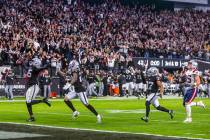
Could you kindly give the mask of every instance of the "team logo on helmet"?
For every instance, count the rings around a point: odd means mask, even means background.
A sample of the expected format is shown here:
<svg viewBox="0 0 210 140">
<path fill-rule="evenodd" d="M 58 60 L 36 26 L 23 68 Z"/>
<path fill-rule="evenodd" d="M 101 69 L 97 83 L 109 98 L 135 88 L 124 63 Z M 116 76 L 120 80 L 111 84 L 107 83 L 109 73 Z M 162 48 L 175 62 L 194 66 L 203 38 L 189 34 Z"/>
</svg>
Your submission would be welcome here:
<svg viewBox="0 0 210 140">
<path fill-rule="evenodd" d="M 68 71 L 71 72 L 78 71 L 79 69 L 79 65 L 78 61 L 74 60 L 69 63 Z"/>
<path fill-rule="evenodd" d="M 159 72 L 158 68 L 154 67 L 150 67 L 147 71 L 147 75 L 150 76 L 156 76 L 160 73 Z"/>
</svg>

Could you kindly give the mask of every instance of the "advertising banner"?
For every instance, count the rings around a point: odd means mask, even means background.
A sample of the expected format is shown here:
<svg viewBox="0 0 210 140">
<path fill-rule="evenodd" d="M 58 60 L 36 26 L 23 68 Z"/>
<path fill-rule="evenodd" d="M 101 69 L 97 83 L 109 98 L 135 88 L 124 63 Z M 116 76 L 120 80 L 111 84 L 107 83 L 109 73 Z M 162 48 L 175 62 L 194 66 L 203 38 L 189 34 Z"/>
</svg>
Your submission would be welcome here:
<svg viewBox="0 0 210 140">
<path fill-rule="evenodd" d="M 146 58 L 134 57 L 133 60 L 135 66 L 139 68 L 145 67 L 145 65 L 148 67 L 156 67 L 160 68 L 173 69 L 178 69 L 182 68 L 183 64 L 189 61 L 185 60 L 179 59 L 168 59 L 152 58 Z"/>
</svg>

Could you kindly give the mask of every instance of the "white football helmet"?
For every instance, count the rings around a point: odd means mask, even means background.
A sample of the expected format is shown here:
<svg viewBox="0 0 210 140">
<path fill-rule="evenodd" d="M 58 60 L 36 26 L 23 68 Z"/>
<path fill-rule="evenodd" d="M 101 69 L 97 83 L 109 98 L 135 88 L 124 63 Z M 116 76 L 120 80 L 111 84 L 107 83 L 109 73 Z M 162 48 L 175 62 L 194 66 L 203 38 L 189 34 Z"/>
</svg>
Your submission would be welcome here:
<svg viewBox="0 0 210 140">
<path fill-rule="evenodd" d="M 191 65 L 191 68 L 194 69 L 198 67 L 198 63 L 194 60 L 192 60 L 188 62 L 188 66 Z"/>
<path fill-rule="evenodd" d="M 32 66 L 37 67 L 35 68 L 40 68 L 42 63 L 40 59 L 37 57 L 36 57 L 32 59 Z"/>
<path fill-rule="evenodd" d="M 154 67 L 150 67 L 147 71 L 147 76 L 158 76 L 159 74 L 159 72 L 158 68 Z"/>
<path fill-rule="evenodd" d="M 131 73 L 129 69 L 126 69 L 125 73 L 126 71 L 126 75 L 127 74 Z"/>
<path fill-rule="evenodd" d="M 79 62 L 75 60 L 73 60 L 69 63 L 68 72 L 72 72 L 80 70 L 79 69 Z"/>
</svg>

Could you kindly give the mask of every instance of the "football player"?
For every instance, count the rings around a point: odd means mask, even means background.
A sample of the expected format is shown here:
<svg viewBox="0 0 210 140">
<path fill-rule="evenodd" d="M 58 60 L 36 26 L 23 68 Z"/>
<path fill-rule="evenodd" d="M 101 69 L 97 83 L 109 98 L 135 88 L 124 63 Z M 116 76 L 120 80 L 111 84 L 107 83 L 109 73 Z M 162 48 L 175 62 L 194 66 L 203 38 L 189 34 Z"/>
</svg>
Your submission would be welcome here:
<svg viewBox="0 0 210 140">
<path fill-rule="evenodd" d="M 134 86 L 134 81 L 133 83 L 134 77 L 134 75 L 133 68 L 129 67 L 126 71 L 125 76 L 126 82 L 127 83 L 123 84 L 123 90 L 127 91 L 126 92 L 126 97 L 133 95 L 133 91 L 135 87 Z"/>
<path fill-rule="evenodd" d="M 135 78 L 136 79 L 135 90 L 137 93 L 138 98 L 142 97 L 143 95 L 143 79 L 142 81 L 143 77 L 143 73 L 142 75 L 143 72 L 140 70 L 136 69 Z"/>
<path fill-rule="evenodd" d="M 71 80 L 67 80 L 67 82 L 65 86 L 64 85 L 64 90 L 68 92 L 65 96 L 64 99 L 64 101 L 69 108 L 73 111 L 72 118 L 77 118 L 80 113 L 76 110 L 71 101 L 74 98 L 78 96 L 81 101 L 84 105 L 86 107 L 96 116 L 98 124 L 99 123 L 101 123 L 101 115 L 98 114 L 98 113 L 93 106 L 89 104 L 88 99 L 86 93 L 86 86 L 87 82 L 84 77 L 85 77 L 85 75 L 84 71 L 79 69 L 79 63 L 75 60 L 70 62 L 69 67 L 68 73 L 72 74 L 71 75 Z M 60 71 L 58 74 L 65 76 L 66 74 Z M 72 90 L 72 85 L 74 88 L 74 90 Z"/>
<path fill-rule="evenodd" d="M 7 95 L 7 97 L 9 100 L 13 100 L 13 94 L 14 80 L 14 74 L 11 69 L 6 69 L 9 71 L 6 73 L 5 82 L 5 91 Z"/>
<path fill-rule="evenodd" d="M 31 122 L 35 121 L 35 118 L 33 114 L 32 107 L 33 105 L 41 103 L 45 103 L 46 104 L 50 107 L 51 105 L 47 99 L 45 98 L 42 100 L 35 100 L 36 97 L 40 89 L 38 83 L 38 79 L 39 75 L 43 70 L 47 69 L 48 64 L 42 67 L 41 66 L 41 60 L 38 58 L 33 58 L 32 61 L 31 67 L 32 65 L 30 72 L 31 70 L 30 76 L 28 80 L 27 85 L 28 88 L 26 92 L 26 103 L 29 115 L 30 116 L 28 120 L 27 121 Z"/>
<path fill-rule="evenodd" d="M 145 117 L 140 118 L 147 123 L 149 121 L 150 105 L 151 103 L 157 110 L 162 111 L 168 113 L 170 116 L 172 120 L 174 116 L 173 114 L 173 110 L 170 110 L 164 107 L 159 104 L 158 97 L 161 97 L 162 99 L 163 91 L 164 91 L 163 84 L 162 84 L 160 76 L 159 71 L 156 67 L 152 67 L 147 70 L 148 86 L 145 107 L 146 105 L 146 113 Z"/>
<path fill-rule="evenodd" d="M 186 118 L 184 121 L 184 123 L 190 123 L 192 122 L 191 111 L 191 107 L 194 106 L 199 106 L 205 108 L 205 106 L 202 101 L 197 102 L 193 102 L 193 101 L 197 95 L 198 91 L 198 87 L 200 84 L 200 78 L 198 74 L 198 72 L 196 68 L 197 67 L 197 63 L 195 61 L 191 61 L 189 62 L 188 63 L 187 70 L 185 74 L 186 74 L 185 89 L 184 97 L 183 100 L 183 104 L 185 108 L 187 117 Z"/>
<path fill-rule="evenodd" d="M 87 90 L 87 95 L 91 96 L 95 95 L 96 97 L 98 95 L 96 91 L 96 77 L 93 71 L 89 72 L 89 71 L 86 72 L 87 74 L 88 87 Z M 87 73 L 88 72 L 90 73 Z"/>
</svg>

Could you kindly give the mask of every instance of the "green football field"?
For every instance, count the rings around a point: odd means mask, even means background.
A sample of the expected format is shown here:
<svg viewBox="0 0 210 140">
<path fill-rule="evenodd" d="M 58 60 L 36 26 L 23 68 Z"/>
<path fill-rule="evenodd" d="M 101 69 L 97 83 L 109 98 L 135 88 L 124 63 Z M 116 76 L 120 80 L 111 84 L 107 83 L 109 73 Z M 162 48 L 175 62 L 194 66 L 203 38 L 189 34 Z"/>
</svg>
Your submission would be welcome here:
<svg viewBox="0 0 210 140">
<path fill-rule="evenodd" d="M 172 121 L 167 113 L 160 112 L 151 107 L 150 119 L 149 123 L 142 122 L 140 118 L 144 116 L 145 110 L 144 104 L 146 100 L 142 99 L 139 100 L 135 98 L 129 99 L 124 98 L 123 100 L 114 97 L 112 98 L 90 99 L 89 101 L 103 117 L 102 124 L 96 124 L 96 117 L 83 106 L 81 102 L 77 99 L 73 100 L 73 103 L 78 111 L 80 112 L 80 116 L 74 120 L 71 117 L 72 112 L 68 108 L 61 99 L 52 99 L 52 105 L 53 106 L 49 107 L 44 104 L 40 104 L 33 106 L 33 109 L 36 120 L 37 121 L 29 124 L 43 125 L 59 127 L 76 128 L 95 130 L 124 132 L 142 134 L 149 134 L 167 136 L 172 136 L 188 138 L 197 138 L 210 139 L 210 107 L 210 99 L 196 99 L 196 101 L 201 100 L 206 104 L 206 108 L 192 107 L 192 111 L 193 121 L 191 124 L 184 124 L 183 121 L 185 118 L 185 114 L 181 99 L 159 99 L 161 105 L 166 107 L 175 111 L 175 116 Z M 26 109 L 25 102 L 20 100 L 11 102 L 9 102 L 5 101 L 0 102 L 0 122 L 25 123 L 23 124 L 29 123 L 25 120 L 29 117 Z"/>
</svg>

